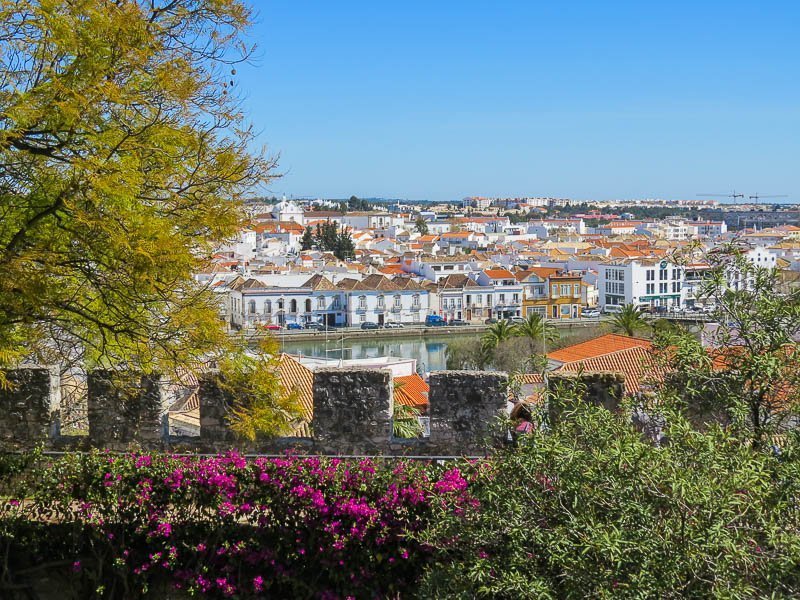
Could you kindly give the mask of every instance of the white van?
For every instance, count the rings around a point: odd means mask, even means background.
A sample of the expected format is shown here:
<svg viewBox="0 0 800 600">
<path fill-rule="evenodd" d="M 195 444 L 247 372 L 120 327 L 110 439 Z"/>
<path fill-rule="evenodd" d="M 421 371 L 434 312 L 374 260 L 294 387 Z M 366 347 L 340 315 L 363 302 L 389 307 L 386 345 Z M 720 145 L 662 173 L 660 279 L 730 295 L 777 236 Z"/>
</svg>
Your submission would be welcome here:
<svg viewBox="0 0 800 600">
<path fill-rule="evenodd" d="M 623 305 L 608 304 L 603 306 L 602 312 L 606 314 L 612 314 L 621 313 L 623 310 Z"/>
</svg>

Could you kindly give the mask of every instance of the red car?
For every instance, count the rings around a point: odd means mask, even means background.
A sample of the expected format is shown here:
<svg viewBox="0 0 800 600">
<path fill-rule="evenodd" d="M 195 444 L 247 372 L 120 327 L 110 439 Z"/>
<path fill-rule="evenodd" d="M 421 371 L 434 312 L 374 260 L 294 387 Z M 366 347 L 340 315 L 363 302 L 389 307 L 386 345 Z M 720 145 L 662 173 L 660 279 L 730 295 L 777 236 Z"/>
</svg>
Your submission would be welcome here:
<svg viewBox="0 0 800 600">
<path fill-rule="evenodd" d="M 281 329 L 280 325 L 274 324 L 267 324 L 263 325 L 259 325 L 259 329 L 273 331 L 277 331 Z"/>
</svg>

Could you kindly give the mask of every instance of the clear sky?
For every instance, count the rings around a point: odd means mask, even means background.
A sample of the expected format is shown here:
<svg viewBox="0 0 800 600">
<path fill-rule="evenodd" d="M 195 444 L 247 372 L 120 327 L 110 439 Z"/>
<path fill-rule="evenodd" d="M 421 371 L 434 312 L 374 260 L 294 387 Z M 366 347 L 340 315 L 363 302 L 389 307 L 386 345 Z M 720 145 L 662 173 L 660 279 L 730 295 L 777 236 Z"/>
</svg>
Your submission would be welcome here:
<svg viewBox="0 0 800 600">
<path fill-rule="evenodd" d="M 450 200 L 470 195 L 555 196 L 588 199 L 639 198 L 694 198 L 699 193 L 737 192 L 787 195 L 800 201 L 800 0 L 705 1 L 456 0 L 352 1 L 251 0 L 259 16 L 250 38 L 259 45 L 254 63 L 240 67 L 237 84 L 260 141 L 279 156 L 284 177 L 271 185 L 270 192 L 298 196 L 347 197 L 351 195 Z"/>
</svg>

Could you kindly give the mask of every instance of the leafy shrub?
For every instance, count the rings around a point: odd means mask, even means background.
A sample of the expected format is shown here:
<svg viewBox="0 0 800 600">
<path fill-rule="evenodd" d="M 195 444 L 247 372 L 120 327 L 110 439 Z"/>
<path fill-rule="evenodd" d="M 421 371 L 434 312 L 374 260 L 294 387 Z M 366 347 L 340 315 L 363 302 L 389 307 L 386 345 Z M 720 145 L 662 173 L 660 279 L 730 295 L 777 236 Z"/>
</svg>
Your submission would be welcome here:
<svg viewBox="0 0 800 600">
<path fill-rule="evenodd" d="M 461 470 L 420 463 L 375 460 L 345 461 L 334 458 L 295 457 L 246 459 L 237 453 L 205 458 L 161 455 L 68 454 L 33 470 L 26 486 L 18 485 L 19 500 L 6 501 L 0 525 L 10 560 L 2 579 L 12 579 L 15 570 L 61 561 L 69 566 L 65 589 L 73 589 L 73 597 L 130 597 L 169 585 L 178 590 L 207 597 L 289 597 L 326 598 L 391 596 L 412 588 L 430 552 L 409 535 L 428 526 L 433 509 L 462 511 L 473 506 Z"/>
<path fill-rule="evenodd" d="M 480 509 L 461 516 L 443 511 L 419 537 L 436 549 L 436 560 L 425 573 L 420 592 L 421 597 L 492 598 L 577 598 L 796 597 L 800 592 L 799 474 L 795 439 L 788 439 L 781 455 L 754 450 L 750 443 L 717 426 L 703 432 L 693 431 L 678 414 L 669 414 L 668 443 L 661 448 L 642 438 L 624 418 L 600 408 L 583 406 L 564 416 L 550 432 L 542 428 L 520 439 L 518 446 L 496 456 L 470 489 L 480 503 Z"/>
</svg>

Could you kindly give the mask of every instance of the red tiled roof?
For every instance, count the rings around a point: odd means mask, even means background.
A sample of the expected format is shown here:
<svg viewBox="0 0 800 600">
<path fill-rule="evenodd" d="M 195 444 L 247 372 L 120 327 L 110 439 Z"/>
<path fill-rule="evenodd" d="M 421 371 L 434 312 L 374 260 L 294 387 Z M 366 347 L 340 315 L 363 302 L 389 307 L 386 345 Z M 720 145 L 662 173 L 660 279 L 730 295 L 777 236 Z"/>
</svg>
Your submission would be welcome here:
<svg viewBox="0 0 800 600">
<path fill-rule="evenodd" d="M 514 275 L 506 269 L 500 268 L 494 269 L 488 269 L 483 272 L 492 279 L 514 279 Z"/>
<path fill-rule="evenodd" d="M 395 384 L 394 397 L 395 402 L 404 405 L 420 409 L 428 407 L 428 397 L 429 387 L 419 374 L 412 374 L 414 375 L 394 377 Z"/>
<path fill-rule="evenodd" d="M 592 358 L 565 363 L 556 371 L 574 373 L 611 372 L 624 374 L 625 380 L 625 391 L 629 394 L 640 391 L 642 385 L 647 379 L 660 381 L 663 377 L 663 373 L 656 363 L 651 348 L 643 346 L 634 346 Z"/>
<path fill-rule="evenodd" d="M 284 353 L 280 355 L 278 365 L 278 370 L 283 387 L 288 392 L 295 392 L 297 395 L 297 399 L 304 413 L 304 420 L 311 422 L 313 415 L 313 373 L 290 355 Z"/>
<path fill-rule="evenodd" d="M 595 358 L 634 347 L 652 348 L 652 342 L 644 339 L 616 334 L 607 334 L 602 336 L 549 353 L 548 358 L 555 361 L 565 363 Z"/>
</svg>

